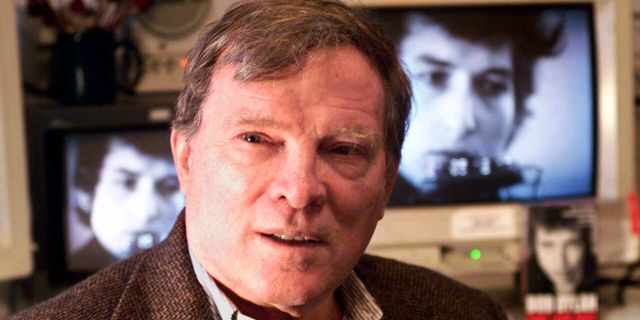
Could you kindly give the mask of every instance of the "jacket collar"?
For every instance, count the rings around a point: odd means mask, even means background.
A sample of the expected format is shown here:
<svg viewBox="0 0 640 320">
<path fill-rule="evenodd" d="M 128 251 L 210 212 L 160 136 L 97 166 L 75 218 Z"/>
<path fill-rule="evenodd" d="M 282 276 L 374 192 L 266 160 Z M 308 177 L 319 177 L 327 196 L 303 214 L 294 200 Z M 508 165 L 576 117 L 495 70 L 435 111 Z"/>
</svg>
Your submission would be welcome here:
<svg viewBox="0 0 640 320">
<path fill-rule="evenodd" d="M 178 217 L 174 226 L 167 238 L 157 246 L 143 254 L 140 262 L 133 265 L 126 287 L 119 300 L 112 319 L 130 319 L 134 318 L 157 319 L 212 319 L 213 315 L 208 303 L 206 295 L 202 288 L 199 284 L 190 260 L 186 237 L 185 211 L 184 209 Z"/>
</svg>

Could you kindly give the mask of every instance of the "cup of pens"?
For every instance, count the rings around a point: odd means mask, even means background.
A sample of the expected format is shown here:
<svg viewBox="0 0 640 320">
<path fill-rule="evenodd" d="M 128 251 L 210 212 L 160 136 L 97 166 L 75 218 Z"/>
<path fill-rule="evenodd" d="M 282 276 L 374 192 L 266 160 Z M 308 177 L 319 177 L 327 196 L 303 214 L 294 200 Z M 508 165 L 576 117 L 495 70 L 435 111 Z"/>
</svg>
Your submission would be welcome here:
<svg viewBox="0 0 640 320">
<path fill-rule="evenodd" d="M 124 48 L 128 55 L 138 60 L 137 67 L 141 69 L 141 59 L 136 47 L 132 43 L 124 41 L 115 41 L 114 32 L 126 17 L 143 11 L 152 5 L 152 0 L 28 0 L 27 13 L 42 16 L 45 23 L 56 30 L 57 38 L 52 50 L 50 92 L 63 105 L 105 104 L 115 102 L 117 88 L 115 52 L 117 48 Z"/>
</svg>

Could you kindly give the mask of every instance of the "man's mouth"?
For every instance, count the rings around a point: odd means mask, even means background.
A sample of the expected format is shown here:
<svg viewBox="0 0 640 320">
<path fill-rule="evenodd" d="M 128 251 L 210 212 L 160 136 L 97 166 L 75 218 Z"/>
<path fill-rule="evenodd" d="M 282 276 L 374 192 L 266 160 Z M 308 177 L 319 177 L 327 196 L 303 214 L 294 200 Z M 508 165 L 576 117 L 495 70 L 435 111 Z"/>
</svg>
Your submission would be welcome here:
<svg viewBox="0 0 640 320">
<path fill-rule="evenodd" d="M 282 243 L 291 244 L 320 244 L 321 242 L 320 240 L 311 236 L 303 235 L 297 235 L 295 236 L 283 234 L 270 233 L 268 234 L 261 234 L 264 236 Z"/>
</svg>

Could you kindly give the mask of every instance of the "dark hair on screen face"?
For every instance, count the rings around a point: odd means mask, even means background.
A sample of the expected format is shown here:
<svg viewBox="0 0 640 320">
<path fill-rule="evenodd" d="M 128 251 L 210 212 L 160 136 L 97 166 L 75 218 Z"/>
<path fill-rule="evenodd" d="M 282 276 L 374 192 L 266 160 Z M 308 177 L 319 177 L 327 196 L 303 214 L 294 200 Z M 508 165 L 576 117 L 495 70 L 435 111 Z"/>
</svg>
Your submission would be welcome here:
<svg viewBox="0 0 640 320">
<path fill-rule="evenodd" d="M 73 173 L 73 181 L 75 186 L 92 195 L 98 182 L 101 169 L 106 157 L 115 143 L 131 146 L 143 154 L 159 158 L 166 158 L 171 162 L 171 151 L 169 141 L 169 133 L 167 132 L 131 134 L 126 134 L 100 135 L 84 140 L 75 140 L 79 142 L 77 148 L 75 170 Z"/>
<path fill-rule="evenodd" d="M 546 16 L 544 11 L 531 9 L 519 10 L 515 7 L 503 8 L 492 8 L 490 14 L 474 9 L 455 8 L 406 13 L 397 13 L 395 18 L 405 22 L 401 28 L 391 28 L 388 32 L 390 36 L 396 39 L 401 39 L 411 24 L 432 24 L 442 27 L 451 37 L 484 45 L 490 48 L 500 46 L 506 43 L 511 45 L 514 70 L 513 74 L 516 111 L 514 128 L 518 129 L 528 113 L 525 102 L 528 97 L 535 91 L 533 75 L 534 64 L 539 58 L 554 56 L 562 51 L 562 39 L 564 27 L 564 18 L 560 16 Z M 510 137 L 511 141 L 515 132 Z"/>
<path fill-rule="evenodd" d="M 555 207 L 536 207 L 532 208 L 528 225 L 528 239 L 530 255 L 527 261 L 527 293 L 554 293 L 554 287 L 551 281 L 541 268 L 535 250 L 535 238 L 537 230 L 541 228 L 548 230 L 558 230 L 567 229 L 579 231 L 581 241 L 585 253 L 583 265 L 584 267 L 582 279 L 576 288 L 576 293 L 581 292 L 592 292 L 596 290 L 597 280 L 597 262 L 596 257 L 593 251 L 592 229 L 590 224 L 582 220 L 585 217 L 566 215 L 565 213 L 572 208 L 567 206 L 559 206 Z"/>
<path fill-rule="evenodd" d="M 248 0 L 236 3 L 217 21 L 207 27 L 190 53 L 184 75 L 185 85 L 178 99 L 172 128 L 192 137 L 200 126 L 202 104 L 214 83 L 210 80 L 215 70 L 225 65 L 237 65 L 236 79 L 242 81 L 256 81 L 282 78 L 294 74 L 302 69 L 309 54 L 318 49 L 352 46 L 359 50 L 379 73 L 383 83 L 385 100 L 383 125 L 388 173 L 392 173 L 400 158 L 400 152 L 404 137 L 411 96 L 410 84 L 396 56 L 393 43 L 384 38 L 380 29 L 373 25 L 363 11 L 348 6 L 339 1 L 325 0 Z"/>
</svg>

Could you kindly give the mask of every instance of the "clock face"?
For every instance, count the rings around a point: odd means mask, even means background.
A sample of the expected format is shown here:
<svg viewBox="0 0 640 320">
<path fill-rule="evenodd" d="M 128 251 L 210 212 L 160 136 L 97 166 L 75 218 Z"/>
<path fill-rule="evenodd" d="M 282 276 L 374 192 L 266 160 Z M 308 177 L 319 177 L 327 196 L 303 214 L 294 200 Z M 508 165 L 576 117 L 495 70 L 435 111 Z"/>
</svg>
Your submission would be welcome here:
<svg viewBox="0 0 640 320">
<path fill-rule="evenodd" d="M 161 38 L 169 39 L 182 37 L 195 31 L 204 23 L 211 9 L 213 0 L 157 0 L 148 10 L 140 14 L 137 18 L 140 23 L 145 30 Z"/>
</svg>

